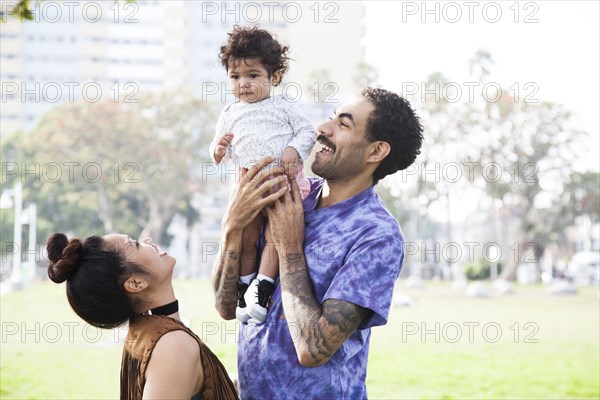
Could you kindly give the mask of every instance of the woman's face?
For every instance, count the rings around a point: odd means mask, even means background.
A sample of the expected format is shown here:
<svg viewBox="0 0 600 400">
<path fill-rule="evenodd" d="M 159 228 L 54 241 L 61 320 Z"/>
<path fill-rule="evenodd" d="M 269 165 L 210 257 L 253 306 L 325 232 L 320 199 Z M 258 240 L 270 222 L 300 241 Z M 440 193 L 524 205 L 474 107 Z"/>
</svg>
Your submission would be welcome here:
<svg viewBox="0 0 600 400">
<path fill-rule="evenodd" d="M 139 265 L 152 274 L 155 279 L 160 282 L 171 279 L 173 270 L 176 260 L 165 251 L 161 251 L 153 242 L 149 237 L 137 240 L 133 239 L 127 235 L 121 234 L 110 234 L 103 237 L 111 249 L 116 250 L 129 261 Z"/>
</svg>

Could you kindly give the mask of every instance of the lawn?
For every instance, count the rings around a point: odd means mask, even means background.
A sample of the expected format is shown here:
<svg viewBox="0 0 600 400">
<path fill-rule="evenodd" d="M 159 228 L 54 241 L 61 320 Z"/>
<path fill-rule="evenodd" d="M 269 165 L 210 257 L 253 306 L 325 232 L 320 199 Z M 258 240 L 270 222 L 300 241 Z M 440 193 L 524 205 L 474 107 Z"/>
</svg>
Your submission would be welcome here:
<svg viewBox="0 0 600 400">
<path fill-rule="evenodd" d="M 600 399 L 600 313 L 598 288 L 583 288 L 574 296 L 548 295 L 543 287 L 517 287 L 514 295 L 472 299 L 444 284 L 429 284 L 426 289 L 405 289 L 400 281 L 396 288 L 415 299 L 416 306 L 392 308 L 388 325 L 373 329 L 367 381 L 370 399 Z M 1 298 L 2 339 L 0 357 L 0 394 L 3 399 L 118 399 L 121 344 L 127 330 L 101 331 L 85 324 L 74 315 L 67 303 L 63 285 L 37 283 L 22 291 L 10 293 Z M 213 350 L 231 372 L 235 373 L 236 322 L 222 322 L 214 310 L 208 281 L 179 281 L 175 283 L 183 319 Z"/>
</svg>

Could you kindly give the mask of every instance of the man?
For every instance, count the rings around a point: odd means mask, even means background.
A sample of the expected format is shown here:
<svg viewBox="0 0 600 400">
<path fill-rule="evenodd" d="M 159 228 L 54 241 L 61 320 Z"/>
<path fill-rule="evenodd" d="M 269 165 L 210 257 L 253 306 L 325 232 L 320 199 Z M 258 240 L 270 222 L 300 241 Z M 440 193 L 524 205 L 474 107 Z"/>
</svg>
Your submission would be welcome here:
<svg viewBox="0 0 600 400">
<path fill-rule="evenodd" d="M 394 284 L 402 265 L 404 239 L 397 222 L 384 207 L 372 187 L 384 176 L 406 168 L 415 161 L 422 143 L 422 126 L 407 101 L 392 93 L 381 89 L 366 88 L 358 97 L 340 106 L 331 120 L 319 126 L 318 151 L 311 167 L 314 173 L 325 179 L 311 181 L 311 192 L 302 205 L 297 184 L 291 181 L 292 194 L 287 189 L 282 176 L 266 180 L 269 174 L 281 174 L 281 170 L 261 171 L 272 159 L 266 159 L 251 169 L 235 190 L 223 222 L 223 244 L 212 275 L 217 309 L 224 319 L 233 319 L 235 313 L 241 234 L 244 228 L 264 206 L 267 213 L 280 264 L 280 282 L 273 296 L 270 310 L 265 323 L 241 325 L 238 353 L 238 369 L 241 398 L 359 399 L 368 397 L 365 386 L 370 328 L 387 322 Z"/>
</svg>

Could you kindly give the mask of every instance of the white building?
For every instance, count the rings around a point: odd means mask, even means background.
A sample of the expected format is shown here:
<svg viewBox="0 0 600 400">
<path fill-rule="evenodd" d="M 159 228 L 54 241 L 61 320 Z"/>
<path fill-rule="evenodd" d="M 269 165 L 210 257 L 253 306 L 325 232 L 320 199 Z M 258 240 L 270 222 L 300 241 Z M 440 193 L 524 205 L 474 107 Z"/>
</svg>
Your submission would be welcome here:
<svg viewBox="0 0 600 400">
<path fill-rule="evenodd" d="M 92 102 L 109 99 L 118 100 L 124 96 L 135 99 L 144 91 L 158 91 L 205 81 L 223 81 L 224 74 L 213 64 L 219 42 L 230 28 L 228 24 L 201 24 L 201 2 L 163 1 L 140 1 L 136 3 L 84 1 L 67 4 L 60 2 L 31 2 L 36 19 L 22 22 L 15 17 L 0 25 L 0 81 L 2 85 L 2 110 L 0 114 L 0 131 L 3 136 L 20 129 L 31 129 L 37 118 L 56 104 L 83 98 Z"/>
</svg>

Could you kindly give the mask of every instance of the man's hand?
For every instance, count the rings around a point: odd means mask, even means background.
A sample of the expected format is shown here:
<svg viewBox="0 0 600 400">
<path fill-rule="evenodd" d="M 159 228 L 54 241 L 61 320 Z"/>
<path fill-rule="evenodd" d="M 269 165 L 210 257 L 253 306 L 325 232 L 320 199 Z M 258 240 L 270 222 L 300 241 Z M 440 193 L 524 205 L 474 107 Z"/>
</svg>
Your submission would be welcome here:
<svg viewBox="0 0 600 400">
<path fill-rule="evenodd" d="M 283 168 L 278 166 L 273 166 L 266 168 L 275 158 L 273 157 L 267 157 L 251 167 L 241 178 L 230 197 L 228 209 L 223 220 L 223 226 L 230 230 L 243 230 L 258 214 L 265 206 L 270 204 L 284 195 L 287 191 L 286 181 L 283 175 Z M 278 190 L 273 190 L 278 186 Z"/>
<path fill-rule="evenodd" d="M 224 156 L 226 155 L 228 147 L 230 146 L 233 139 L 234 135 L 233 133 L 225 133 L 219 140 L 215 149 L 214 154 L 214 158 L 217 164 L 221 162 Z"/>
<path fill-rule="evenodd" d="M 281 157 L 281 161 L 280 165 L 284 168 L 285 173 L 290 181 L 294 178 L 297 169 L 300 164 L 300 157 L 298 152 L 295 148 L 287 146 L 284 150 Z"/>
<path fill-rule="evenodd" d="M 303 255 L 304 230 L 304 213 L 302 201 L 299 188 L 295 179 L 290 179 L 291 193 L 287 190 L 279 200 L 274 201 L 272 207 L 265 208 L 269 221 L 272 239 L 276 246 L 280 258 L 297 257 L 299 253 Z"/>
</svg>

